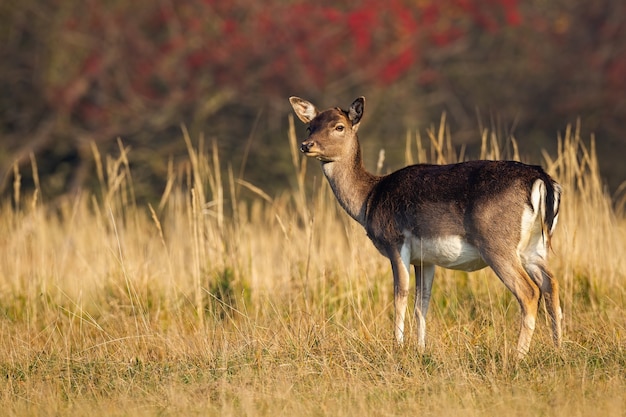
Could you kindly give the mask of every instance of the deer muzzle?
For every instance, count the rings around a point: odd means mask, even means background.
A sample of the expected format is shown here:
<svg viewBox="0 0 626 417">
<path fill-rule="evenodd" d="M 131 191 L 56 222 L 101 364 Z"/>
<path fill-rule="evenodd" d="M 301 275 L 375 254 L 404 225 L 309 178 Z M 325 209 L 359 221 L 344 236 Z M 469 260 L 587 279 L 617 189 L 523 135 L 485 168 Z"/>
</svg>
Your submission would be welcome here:
<svg viewBox="0 0 626 417">
<path fill-rule="evenodd" d="M 310 153 L 310 151 L 313 146 L 313 142 L 307 141 L 306 141 L 302 143 L 300 147 L 300 151 L 305 154 Z"/>
</svg>

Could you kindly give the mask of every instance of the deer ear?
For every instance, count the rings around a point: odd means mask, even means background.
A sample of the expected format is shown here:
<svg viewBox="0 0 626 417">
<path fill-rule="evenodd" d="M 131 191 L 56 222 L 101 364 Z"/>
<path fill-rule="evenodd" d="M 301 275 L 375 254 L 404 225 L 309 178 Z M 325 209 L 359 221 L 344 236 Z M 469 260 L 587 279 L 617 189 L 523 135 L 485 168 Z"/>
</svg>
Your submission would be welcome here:
<svg viewBox="0 0 626 417">
<path fill-rule="evenodd" d="M 296 114 L 301 121 L 305 123 L 310 123 L 319 113 L 316 107 L 311 103 L 305 100 L 298 97 L 290 97 L 289 100 Z"/>
<path fill-rule="evenodd" d="M 353 126 L 359 123 L 363 115 L 365 103 L 365 99 L 362 95 L 352 103 L 348 112 L 348 119 L 352 122 Z"/>
</svg>

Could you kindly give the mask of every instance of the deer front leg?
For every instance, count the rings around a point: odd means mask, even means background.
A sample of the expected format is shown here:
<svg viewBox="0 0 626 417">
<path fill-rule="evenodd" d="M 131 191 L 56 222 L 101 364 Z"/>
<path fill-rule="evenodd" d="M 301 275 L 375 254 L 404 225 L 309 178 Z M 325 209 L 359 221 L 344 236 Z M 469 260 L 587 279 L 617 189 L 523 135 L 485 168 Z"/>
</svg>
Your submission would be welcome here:
<svg viewBox="0 0 626 417">
<path fill-rule="evenodd" d="M 414 266 L 416 280 L 414 308 L 414 313 L 417 324 L 418 349 L 423 352 L 425 348 L 426 328 L 426 324 L 425 320 L 429 306 L 429 304 L 434 276 L 435 266 L 430 264 L 419 264 Z"/>
<path fill-rule="evenodd" d="M 400 253 L 395 252 L 389 257 L 392 267 L 394 282 L 394 306 L 395 328 L 395 337 L 398 344 L 401 345 L 404 343 L 404 329 L 405 317 L 408 301 L 410 279 L 409 266 L 410 265 L 408 260 L 404 260 Z"/>
</svg>

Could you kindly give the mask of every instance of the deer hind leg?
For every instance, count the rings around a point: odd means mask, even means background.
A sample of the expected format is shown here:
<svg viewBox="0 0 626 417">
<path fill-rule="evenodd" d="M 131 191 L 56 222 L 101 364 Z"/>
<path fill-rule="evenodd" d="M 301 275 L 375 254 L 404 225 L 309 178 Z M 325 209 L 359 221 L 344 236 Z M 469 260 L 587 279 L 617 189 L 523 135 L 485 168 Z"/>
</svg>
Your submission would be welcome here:
<svg viewBox="0 0 626 417">
<path fill-rule="evenodd" d="M 524 357 L 529 350 L 532 337 L 534 332 L 540 296 L 541 292 L 538 286 L 525 270 L 518 255 L 514 253 L 509 256 L 482 256 L 505 285 L 515 296 L 520 306 L 521 312 L 521 324 L 517 348 L 518 358 Z"/>
<path fill-rule="evenodd" d="M 429 305 L 434 277 L 435 266 L 430 264 L 418 264 L 414 266 L 416 282 L 415 290 L 414 313 L 417 324 L 417 329 L 418 347 L 422 353 L 425 348 L 426 328 L 426 324 L 425 320 Z"/>
<path fill-rule="evenodd" d="M 408 301 L 410 279 L 408 254 L 394 252 L 389 257 L 392 266 L 394 281 L 394 293 L 395 337 L 398 344 L 401 345 L 404 343 L 404 331 L 405 317 Z"/>
<path fill-rule="evenodd" d="M 525 264 L 524 266 L 527 272 L 539 287 L 551 322 L 552 336 L 554 344 L 557 348 L 561 348 L 562 338 L 562 324 L 563 314 L 560 306 L 559 291 L 559 286 L 558 282 L 554 277 L 550 270 L 542 263 Z"/>
</svg>

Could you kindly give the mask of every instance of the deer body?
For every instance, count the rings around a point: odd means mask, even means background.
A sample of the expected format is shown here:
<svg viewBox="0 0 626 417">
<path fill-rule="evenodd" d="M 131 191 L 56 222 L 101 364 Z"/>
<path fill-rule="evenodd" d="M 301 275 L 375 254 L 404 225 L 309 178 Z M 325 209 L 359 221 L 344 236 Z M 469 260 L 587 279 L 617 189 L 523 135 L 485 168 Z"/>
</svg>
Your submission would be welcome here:
<svg viewBox="0 0 626 417">
<path fill-rule="evenodd" d="M 308 125 L 309 136 L 301 145 L 301 152 L 321 160 L 323 172 L 340 204 L 348 214 L 362 225 L 376 248 L 391 261 L 394 279 L 395 336 L 399 344 L 404 342 L 404 326 L 409 290 L 410 266 L 414 265 L 416 279 L 414 312 L 417 324 L 418 347 L 425 348 L 425 319 L 430 299 L 435 266 L 472 272 L 489 265 L 520 303 L 522 319 L 517 350 L 520 357 L 527 353 L 534 330 L 540 296 L 544 298 L 551 322 L 553 339 L 556 346 L 560 346 L 562 316 L 558 294 L 558 283 L 545 264 L 551 235 L 557 222 L 561 187 L 539 167 L 512 161 L 473 161 L 448 165 L 413 165 L 384 176 L 376 176 L 366 171 L 363 165 L 357 132 L 364 108 L 364 98 L 356 99 L 347 111 L 336 108 L 320 112 L 309 102 L 292 96 L 290 101 L 298 117 Z"/>
</svg>

